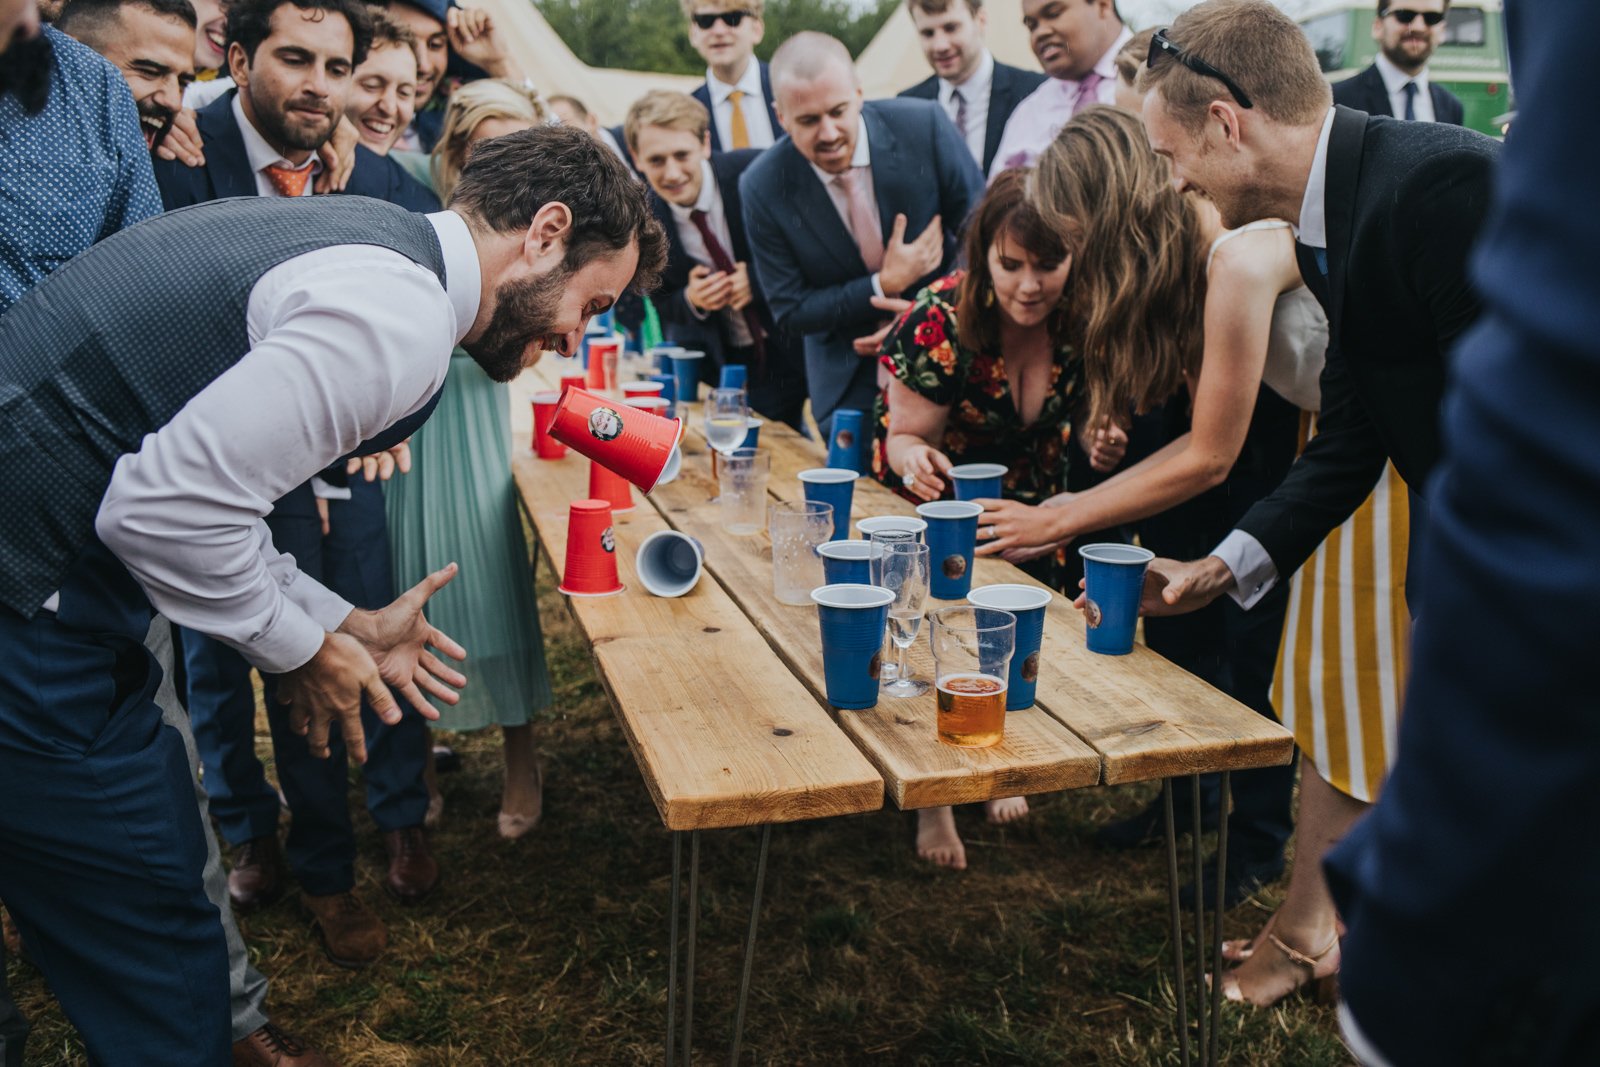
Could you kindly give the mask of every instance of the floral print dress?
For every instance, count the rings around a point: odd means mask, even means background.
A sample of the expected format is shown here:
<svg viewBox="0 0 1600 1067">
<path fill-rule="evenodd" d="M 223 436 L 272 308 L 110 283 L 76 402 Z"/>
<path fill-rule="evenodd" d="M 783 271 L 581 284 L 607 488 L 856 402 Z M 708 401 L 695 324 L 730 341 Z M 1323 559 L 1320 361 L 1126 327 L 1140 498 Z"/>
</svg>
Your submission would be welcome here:
<svg viewBox="0 0 1600 1067">
<path fill-rule="evenodd" d="M 1064 490 L 1066 481 L 1065 452 L 1080 383 L 1081 365 L 1068 345 L 1058 347 L 1052 370 L 1052 386 L 1035 421 L 1025 426 L 1013 397 L 1002 353 L 971 351 L 958 342 L 955 300 L 964 271 L 956 271 L 927 286 L 886 336 L 881 349 L 881 363 L 902 384 L 932 402 L 951 408 L 940 449 L 955 463 L 995 462 L 1007 466 L 1003 496 L 1033 505 Z M 887 463 L 888 396 L 885 390 L 878 399 L 875 415 L 874 475 L 888 487 L 904 493 L 903 487 Z"/>
</svg>

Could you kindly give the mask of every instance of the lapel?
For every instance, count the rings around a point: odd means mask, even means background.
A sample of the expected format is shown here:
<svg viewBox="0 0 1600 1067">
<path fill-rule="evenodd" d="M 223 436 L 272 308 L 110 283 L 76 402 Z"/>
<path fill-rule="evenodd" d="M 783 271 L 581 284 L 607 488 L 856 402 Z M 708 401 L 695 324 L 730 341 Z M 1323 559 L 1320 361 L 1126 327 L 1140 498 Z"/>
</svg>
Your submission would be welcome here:
<svg viewBox="0 0 1600 1067">
<path fill-rule="evenodd" d="M 231 90 L 196 114 L 196 123 L 205 147 L 206 169 L 215 198 L 258 195 L 254 172 L 250 168 L 242 136 L 232 111 L 232 102 L 238 90 Z"/>
<path fill-rule="evenodd" d="M 761 87 L 764 101 L 775 140 L 783 135 L 775 109 L 773 101 L 774 99 L 769 68 L 766 63 L 758 61 L 759 65 Z"/>
<path fill-rule="evenodd" d="M 815 244 L 825 251 L 849 278 L 866 274 L 866 267 L 855 244 L 828 191 L 792 142 L 785 140 L 767 151 L 784 153 L 781 176 L 783 186 L 781 203 L 788 205 L 791 212 L 816 238 Z"/>
<path fill-rule="evenodd" d="M 1368 119 L 1366 115 L 1340 106 L 1336 111 L 1329 142 L 1325 191 L 1325 206 L 1327 230 L 1328 285 L 1330 322 L 1341 322 L 1348 262 L 1356 212 L 1359 178 Z"/>
<path fill-rule="evenodd" d="M 898 166 L 898 144 L 893 129 L 885 117 L 870 103 L 863 107 L 870 147 L 874 190 L 884 245 L 887 249 L 895 214 L 904 211 L 908 217 L 908 239 L 915 236 L 917 221 L 906 208 L 916 202 L 917 186 L 912 168 Z"/>
<path fill-rule="evenodd" d="M 667 203 L 653 191 L 648 194 L 654 216 L 664 230 L 668 240 L 669 255 L 663 277 L 663 289 L 678 289 L 686 285 L 691 264 L 685 254 L 675 220 Z"/>
<path fill-rule="evenodd" d="M 723 211 L 730 235 L 731 247 L 728 251 L 736 261 L 750 262 L 749 248 L 743 221 L 739 185 L 739 178 L 745 167 L 726 156 L 720 157 L 714 156 L 711 161 L 712 173 L 722 199 Z"/>
<path fill-rule="evenodd" d="M 1013 69 L 996 61 L 992 79 L 988 111 L 986 122 L 982 165 L 985 175 L 998 149 L 1007 119 L 1019 101 L 1013 98 L 1016 84 L 1011 76 Z"/>
<path fill-rule="evenodd" d="M 1368 107 L 1362 108 L 1370 114 L 1393 117 L 1388 91 L 1381 74 L 1375 63 L 1359 75 L 1363 80 Z"/>
<path fill-rule="evenodd" d="M 709 128 L 712 152 L 719 152 L 723 150 L 714 113 L 708 82 L 703 81 L 700 86 L 695 89 L 691 95 L 704 106 L 711 117 Z"/>
<path fill-rule="evenodd" d="M 898 94 L 907 97 L 938 101 L 938 79 L 936 74 Z"/>
</svg>

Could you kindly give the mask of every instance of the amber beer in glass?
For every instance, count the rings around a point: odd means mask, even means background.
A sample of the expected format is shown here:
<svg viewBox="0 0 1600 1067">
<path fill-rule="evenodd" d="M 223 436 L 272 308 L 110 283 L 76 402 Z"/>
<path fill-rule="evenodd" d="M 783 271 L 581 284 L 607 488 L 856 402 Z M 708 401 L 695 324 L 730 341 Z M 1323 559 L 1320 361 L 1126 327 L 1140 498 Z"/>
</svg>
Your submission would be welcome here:
<svg viewBox="0 0 1600 1067">
<path fill-rule="evenodd" d="M 1015 647 L 1015 616 L 1008 611 L 979 607 L 948 607 L 932 613 L 929 633 L 935 662 L 936 708 L 936 733 L 940 742 L 961 747 L 988 747 L 1000 743 L 1003 737 L 1009 664 Z"/>
<path fill-rule="evenodd" d="M 972 673 L 959 673 L 942 677 L 937 684 L 937 728 L 939 739 L 946 743 L 963 747 L 988 747 L 1001 742 L 1005 719 L 1006 682 L 991 675 Z"/>
</svg>

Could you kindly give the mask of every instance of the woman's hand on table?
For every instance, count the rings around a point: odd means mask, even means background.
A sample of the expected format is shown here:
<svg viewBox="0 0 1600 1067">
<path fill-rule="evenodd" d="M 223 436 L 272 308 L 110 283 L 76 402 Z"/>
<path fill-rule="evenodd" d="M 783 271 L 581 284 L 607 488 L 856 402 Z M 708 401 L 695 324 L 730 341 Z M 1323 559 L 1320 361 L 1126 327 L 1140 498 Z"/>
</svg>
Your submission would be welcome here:
<svg viewBox="0 0 1600 1067">
<path fill-rule="evenodd" d="M 902 485 L 913 494 L 927 502 L 939 499 L 946 485 L 945 477 L 952 468 L 951 460 L 937 449 L 925 444 L 916 444 L 907 448 L 901 458 L 900 472 L 902 477 Z"/>
<path fill-rule="evenodd" d="M 1061 514 L 1059 507 L 1030 506 L 1017 501 L 988 499 L 976 501 L 986 508 L 978 520 L 977 554 L 981 556 L 997 555 L 1012 550 L 1040 549 L 1051 550 L 1062 537 L 1057 528 Z"/>
</svg>

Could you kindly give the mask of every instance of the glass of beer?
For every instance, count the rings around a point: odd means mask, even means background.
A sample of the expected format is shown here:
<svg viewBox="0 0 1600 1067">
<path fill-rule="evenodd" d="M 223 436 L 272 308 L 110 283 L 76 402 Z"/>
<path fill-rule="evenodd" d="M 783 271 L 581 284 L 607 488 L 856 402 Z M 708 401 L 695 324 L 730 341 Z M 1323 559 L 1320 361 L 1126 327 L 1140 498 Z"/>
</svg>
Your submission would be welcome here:
<svg viewBox="0 0 1600 1067">
<path fill-rule="evenodd" d="M 941 742 L 961 747 L 989 747 L 999 743 L 1003 736 L 1009 663 L 1014 651 L 1016 619 L 1009 611 L 978 607 L 949 607 L 931 613 L 930 639 L 935 663 L 937 735 Z"/>
</svg>

